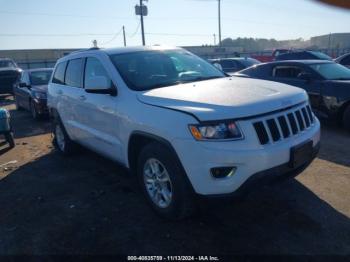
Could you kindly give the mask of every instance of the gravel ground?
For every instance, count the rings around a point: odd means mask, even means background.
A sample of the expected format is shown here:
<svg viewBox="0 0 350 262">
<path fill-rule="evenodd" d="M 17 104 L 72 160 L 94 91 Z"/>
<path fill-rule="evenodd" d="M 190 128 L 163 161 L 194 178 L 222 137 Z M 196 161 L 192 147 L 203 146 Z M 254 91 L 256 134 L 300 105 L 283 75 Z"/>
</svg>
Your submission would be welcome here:
<svg viewBox="0 0 350 262">
<path fill-rule="evenodd" d="M 64 158 L 53 149 L 51 143 L 50 124 L 46 121 L 33 121 L 28 112 L 15 111 L 11 98 L 1 97 L 1 105 L 11 110 L 15 133 L 16 147 L 10 151 L 0 139 L 0 255 L 89 254 L 99 255 L 108 254 L 141 255 L 178 254 L 239 254 L 350 255 L 350 135 L 337 127 L 327 126 L 322 127 L 322 146 L 319 156 L 308 169 L 295 179 L 289 180 L 272 187 L 263 187 L 244 198 L 232 200 L 208 200 L 200 203 L 201 210 L 195 217 L 179 222 L 166 221 L 156 216 L 148 206 L 136 185 L 135 179 L 121 166 L 84 149 L 79 155 Z"/>
</svg>

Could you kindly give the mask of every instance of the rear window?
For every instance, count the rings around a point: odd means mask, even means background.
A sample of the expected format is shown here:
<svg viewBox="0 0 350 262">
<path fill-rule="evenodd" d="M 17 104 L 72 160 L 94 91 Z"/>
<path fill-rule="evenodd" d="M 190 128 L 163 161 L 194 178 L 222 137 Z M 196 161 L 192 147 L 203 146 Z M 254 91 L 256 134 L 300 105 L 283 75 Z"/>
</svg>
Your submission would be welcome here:
<svg viewBox="0 0 350 262">
<path fill-rule="evenodd" d="M 50 79 L 52 72 L 53 71 L 46 70 L 44 71 L 34 71 L 30 73 L 30 78 L 32 86 L 33 85 L 47 85 Z"/>
<path fill-rule="evenodd" d="M 60 84 L 64 85 L 64 81 L 65 71 L 67 63 L 68 62 L 62 62 L 56 66 L 55 72 L 52 81 L 53 83 Z"/>
<path fill-rule="evenodd" d="M 65 80 L 65 84 L 74 87 L 82 87 L 82 77 L 83 63 L 83 59 L 79 58 L 81 59 L 74 59 L 69 61 L 66 72 Z"/>
<path fill-rule="evenodd" d="M 10 60 L 1 60 L 0 63 L 0 68 L 12 67 L 14 68 L 16 67 L 14 63 Z"/>
</svg>

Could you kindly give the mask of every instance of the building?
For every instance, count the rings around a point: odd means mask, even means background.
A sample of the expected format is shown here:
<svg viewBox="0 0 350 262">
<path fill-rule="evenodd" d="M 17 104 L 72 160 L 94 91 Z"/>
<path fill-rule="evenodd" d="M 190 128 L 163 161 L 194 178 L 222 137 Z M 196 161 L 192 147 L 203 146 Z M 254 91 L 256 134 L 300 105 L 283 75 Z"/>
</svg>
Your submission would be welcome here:
<svg viewBox="0 0 350 262">
<path fill-rule="evenodd" d="M 22 69 L 44 68 L 48 68 L 53 67 L 58 59 L 70 53 L 80 49 L 31 49 L 33 50 L 27 49 L 29 50 L 0 50 L 0 57 L 4 57 L 13 59 Z M 235 56 L 240 50 L 234 47 L 203 46 L 192 46 L 184 48 L 204 58 L 211 58 L 226 57 Z"/>
<path fill-rule="evenodd" d="M 329 34 L 320 36 L 312 37 L 310 40 L 310 44 L 318 48 L 325 49 L 346 49 L 350 48 L 350 33 L 335 33 L 333 34 Z"/>
<path fill-rule="evenodd" d="M 58 59 L 78 49 L 34 49 L 32 50 L 0 50 L 0 57 L 4 57 L 13 59 L 22 69 L 43 68 L 48 68 L 53 67 Z"/>
</svg>

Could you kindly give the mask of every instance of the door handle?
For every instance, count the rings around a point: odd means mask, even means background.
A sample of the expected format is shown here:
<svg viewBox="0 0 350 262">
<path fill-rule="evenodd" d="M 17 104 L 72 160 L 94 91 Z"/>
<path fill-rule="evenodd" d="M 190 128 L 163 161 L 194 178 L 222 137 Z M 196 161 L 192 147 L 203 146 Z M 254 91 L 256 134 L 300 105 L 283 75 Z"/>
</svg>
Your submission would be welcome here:
<svg viewBox="0 0 350 262">
<path fill-rule="evenodd" d="M 63 91 L 61 90 L 57 90 L 56 93 L 58 95 L 62 95 L 63 93 Z"/>
<path fill-rule="evenodd" d="M 87 98 L 83 95 L 79 96 L 79 98 L 81 101 L 85 101 L 86 99 Z"/>
</svg>

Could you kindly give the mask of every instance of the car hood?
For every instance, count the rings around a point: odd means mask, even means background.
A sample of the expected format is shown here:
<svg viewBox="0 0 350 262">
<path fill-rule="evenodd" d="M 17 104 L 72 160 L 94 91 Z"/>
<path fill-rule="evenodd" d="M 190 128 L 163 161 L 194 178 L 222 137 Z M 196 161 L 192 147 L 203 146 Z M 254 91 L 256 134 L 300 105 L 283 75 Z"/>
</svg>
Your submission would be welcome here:
<svg viewBox="0 0 350 262">
<path fill-rule="evenodd" d="M 139 101 L 150 105 L 162 107 L 185 112 L 196 116 L 199 120 L 204 121 L 239 118 L 252 116 L 266 113 L 284 108 L 306 101 L 308 98 L 306 92 L 301 89 L 287 85 L 275 82 L 260 80 L 235 77 L 231 77 L 184 84 L 160 88 L 142 92 L 138 94 Z"/>
<path fill-rule="evenodd" d="M 48 87 L 48 85 L 33 85 L 31 89 L 33 91 L 47 93 Z"/>
</svg>

